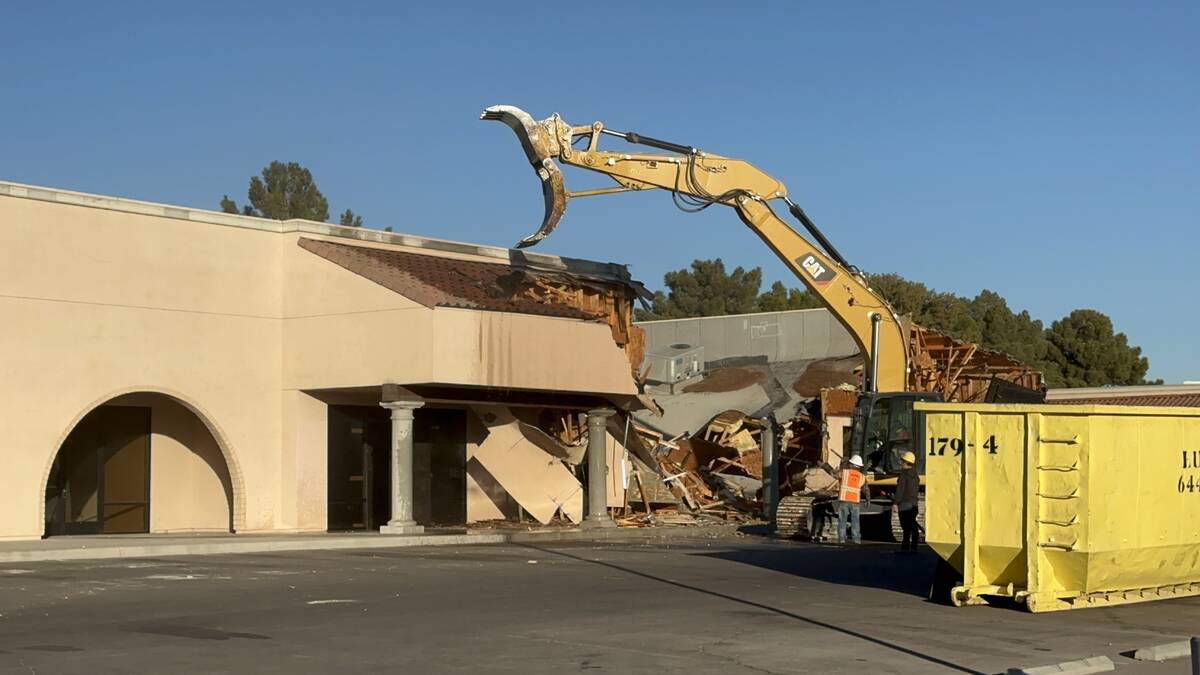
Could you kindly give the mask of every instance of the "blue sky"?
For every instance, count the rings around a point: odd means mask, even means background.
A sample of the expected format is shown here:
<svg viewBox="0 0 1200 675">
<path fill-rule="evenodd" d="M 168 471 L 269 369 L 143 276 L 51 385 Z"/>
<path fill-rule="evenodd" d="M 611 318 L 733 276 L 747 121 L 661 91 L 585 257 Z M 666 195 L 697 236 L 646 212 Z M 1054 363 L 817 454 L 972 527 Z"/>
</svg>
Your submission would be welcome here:
<svg viewBox="0 0 1200 675">
<path fill-rule="evenodd" d="M 1102 310 L 1151 358 L 1151 375 L 1171 382 L 1200 378 L 1200 280 L 1200 5 L 1194 2 L 916 3 L 518 3 L 261 3 L 23 3 L 6 8 L 2 23 L 1 179 L 210 208 L 226 193 L 244 202 L 247 178 L 273 159 L 299 161 L 312 169 L 334 212 L 353 207 L 372 227 L 507 246 L 534 229 L 541 216 L 541 192 L 509 130 L 477 119 L 480 108 L 497 103 L 517 104 L 540 118 L 557 111 L 574 124 L 595 121 L 748 159 L 779 178 L 850 260 L 867 271 L 891 271 L 968 297 L 988 287 L 1047 323 L 1080 306 Z M 702 257 L 723 257 L 729 266 L 763 266 L 767 280 L 797 281 L 729 211 L 715 208 L 697 216 L 678 212 L 665 192 L 575 200 L 558 230 L 539 251 L 626 263 L 649 286 L 660 287 L 663 273 Z M 601 177 L 571 173 L 569 186 L 599 186 Z"/>
</svg>

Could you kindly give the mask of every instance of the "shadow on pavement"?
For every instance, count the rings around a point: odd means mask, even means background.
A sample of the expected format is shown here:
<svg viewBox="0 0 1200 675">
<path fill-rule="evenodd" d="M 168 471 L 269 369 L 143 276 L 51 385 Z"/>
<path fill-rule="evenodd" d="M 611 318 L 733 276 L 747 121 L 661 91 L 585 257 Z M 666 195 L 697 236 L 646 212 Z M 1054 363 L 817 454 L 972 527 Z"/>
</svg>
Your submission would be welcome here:
<svg viewBox="0 0 1200 675">
<path fill-rule="evenodd" d="M 743 605 L 832 631 L 916 658 L 938 666 L 973 675 L 988 675 L 982 672 L 903 646 L 851 629 L 758 602 L 744 599 L 724 593 L 660 577 L 628 567 L 598 560 L 591 560 L 559 550 L 550 549 L 528 544 L 517 544 L 529 549 L 615 570 L 674 587 L 718 598 Z M 925 556 L 910 556 L 921 560 Z"/>
<path fill-rule="evenodd" d="M 893 553 L 896 547 L 867 544 L 860 546 L 805 545 L 740 549 L 696 554 L 703 557 L 708 557 L 746 564 L 828 583 L 874 588 L 928 598 L 938 559 L 931 551 L 924 550 L 914 555 L 898 555 Z"/>
</svg>

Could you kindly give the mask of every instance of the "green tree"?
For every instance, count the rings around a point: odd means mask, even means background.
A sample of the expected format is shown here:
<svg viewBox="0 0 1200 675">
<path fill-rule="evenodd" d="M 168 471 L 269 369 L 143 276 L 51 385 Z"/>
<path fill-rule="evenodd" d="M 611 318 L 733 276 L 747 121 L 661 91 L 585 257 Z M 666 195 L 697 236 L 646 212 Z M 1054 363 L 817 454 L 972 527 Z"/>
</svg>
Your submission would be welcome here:
<svg viewBox="0 0 1200 675">
<path fill-rule="evenodd" d="M 1109 317 L 1099 311 L 1088 309 L 1077 309 L 1062 319 L 1054 322 L 1046 332 L 1049 361 L 1057 366 L 1056 372 L 1046 372 L 1050 386 L 1085 387 L 1146 384 L 1145 375 L 1149 368 L 1148 359 L 1141 355 L 1140 347 L 1130 345 L 1125 333 L 1116 333 Z"/>
<path fill-rule="evenodd" d="M 976 342 L 983 342 L 983 332 L 978 320 L 972 313 L 970 302 L 959 296 L 949 293 L 933 291 L 924 284 L 908 280 L 896 274 L 869 275 L 869 280 L 873 288 L 887 299 L 899 314 L 909 316 L 917 324 L 941 330 L 960 339 Z"/>
<path fill-rule="evenodd" d="M 911 316 L 915 320 L 924 312 L 934 293 L 924 284 L 907 280 L 897 274 L 891 273 L 869 275 L 869 280 L 873 289 L 887 299 L 899 314 Z"/>
<path fill-rule="evenodd" d="M 343 226 L 358 227 L 363 227 L 363 220 L 361 216 L 356 214 L 350 209 L 347 209 L 341 214 L 339 224 Z"/>
<path fill-rule="evenodd" d="M 694 260 L 690 268 L 667 273 L 663 278 L 669 293 L 656 292 L 649 312 L 639 310 L 638 318 L 642 320 L 679 318 L 747 313 L 756 311 L 759 288 L 762 276 L 761 267 L 747 271 L 740 267 L 735 268 L 732 273 L 727 272 L 723 262 L 720 258 L 713 260 Z"/>
<path fill-rule="evenodd" d="M 770 288 L 759 296 L 757 301 L 758 311 L 781 311 L 818 308 L 825 306 L 820 299 L 808 291 L 794 288 L 788 288 L 780 281 L 775 281 Z"/>
<path fill-rule="evenodd" d="M 273 161 L 261 171 L 261 176 L 251 177 L 248 192 L 249 203 L 239 209 L 236 203 L 226 194 L 221 201 L 221 209 L 227 213 L 237 213 L 279 220 L 297 218 L 325 222 L 329 219 L 328 201 L 316 186 L 310 171 L 297 163 Z"/>
<path fill-rule="evenodd" d="M 970 302 L 970 311 L 980 325 L 984 346 L 1006 353 L 1021 361 L 1046 370 L 1047 362 L 1048 344 L 1042 322 L 1032 318 L 1028 311 L 1024 310 L 1018 314 L 1012 311 L 1003 297 L 993 291 L 984 289 Z"/>
</svg>

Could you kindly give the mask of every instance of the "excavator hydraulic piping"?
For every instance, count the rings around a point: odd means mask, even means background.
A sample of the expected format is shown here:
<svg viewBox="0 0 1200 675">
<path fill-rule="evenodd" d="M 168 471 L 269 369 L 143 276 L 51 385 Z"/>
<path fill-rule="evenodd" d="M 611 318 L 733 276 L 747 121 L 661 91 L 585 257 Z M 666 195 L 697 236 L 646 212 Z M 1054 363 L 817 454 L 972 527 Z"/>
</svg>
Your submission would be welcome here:
<svg viewBox="0 0 1200 675">
<path fill-rule="evenodd" d="M 877 311 L 870 314 L 871 326 L 871 354 L 870 361 L 869 382 L 865 390 L 874 394 L 879 391 L 878 380 L 879 350 L 879 340 L 880 324 L 882 317 Z"/>
<path fill-rule="evenodd" d="M 818 242 L 826 252 L 836 261 L 843 266 L 852 270 L 855 269 L 826 237 L 823 233 L 807 215 L 799 205 L 795 203 L 789 198 L 785 196 L 784 200 L 793 216 L 804 225 L 807 230 Z"/>
<path fill-rule="evenodd" d="M 630 143 L 644 145 L 684 155 L 696 154 L 699 150 L 691 146 L 686 146 L 646 136 L 633 132 L 621 132 L 605 128 L 601 128 L 599 133 L 609 135 L 624 139 Z"/>
<path fill-rule="evenodd" d="M 634 132 L 625 132 L 624 137 L 628 142 L 686 155 L 697 153 L 697 148 L 682 145 L 638 134 Z"/>
</svg>

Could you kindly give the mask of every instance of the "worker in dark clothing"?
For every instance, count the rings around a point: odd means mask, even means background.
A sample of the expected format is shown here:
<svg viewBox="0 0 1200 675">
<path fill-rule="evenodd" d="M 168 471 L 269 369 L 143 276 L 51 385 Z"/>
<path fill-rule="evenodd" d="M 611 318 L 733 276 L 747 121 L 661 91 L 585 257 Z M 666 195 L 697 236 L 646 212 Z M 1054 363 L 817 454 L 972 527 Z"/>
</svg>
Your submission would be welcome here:
<svg viewBox="0 0 1200 675">
<path fill-rule="evenodd" d="M 899 474 L 893 507 L 893 511 L 897 514 L 903 534 L 900 553 L 913 553 L 917 552 L 918 537 L 917 528 L 919 489 L 919 478 L 915 465 L 916 455 L 911 451 L 901 453 L 901 470 Z"/>
</svg>

